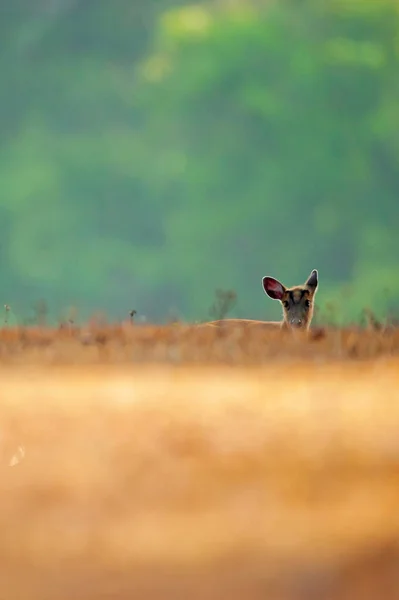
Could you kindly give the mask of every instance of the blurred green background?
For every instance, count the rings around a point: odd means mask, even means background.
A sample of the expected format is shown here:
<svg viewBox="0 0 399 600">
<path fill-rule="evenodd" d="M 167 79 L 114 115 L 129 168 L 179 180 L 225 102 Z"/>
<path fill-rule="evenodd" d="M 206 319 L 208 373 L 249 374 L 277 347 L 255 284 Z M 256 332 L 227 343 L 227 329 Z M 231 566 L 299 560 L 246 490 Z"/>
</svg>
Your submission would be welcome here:
<svg viewBox="0 0 399 600">
<path fill-rule="evenodd" d="M 239 300 L 229 316 L 278 319 L 282 310 L 262 292 L 261 277 L 270 274 L 289 286 L 303 282 L 314 267 L 320 270 L 319 306 L 335 305 L 342 320 L 357 319 L 365 306 L 382 315 L 399 313 L 399 6 L 397 0 L 232 0 L 191 3 L 181 0 L 4 0 L 0 1 L 1 122 L 0 271 L 1 299 L 12 306 L 13 315 L 26 315 L 34 301 L 43 297 L 55 315 L 67 306 L 76 305 L 84 316 L 100 308 L 113 318 L 124 318 L 131 307 L 150 320 L 162 321 L 172 316 L 193 320 L 208 318 L 216 289 L 235 290 Z"/>
</svg>

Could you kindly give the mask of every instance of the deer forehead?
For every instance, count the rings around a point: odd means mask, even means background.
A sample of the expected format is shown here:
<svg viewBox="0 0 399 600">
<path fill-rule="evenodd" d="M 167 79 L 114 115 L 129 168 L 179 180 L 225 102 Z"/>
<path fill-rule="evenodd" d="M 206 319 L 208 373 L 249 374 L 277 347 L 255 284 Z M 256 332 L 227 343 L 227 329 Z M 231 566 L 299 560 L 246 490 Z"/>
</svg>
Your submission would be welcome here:
<svg viewBox="0 0 399 600">
<path fill-rule="evenodd" d="M 287 289 L 285 295 L 284 300 L 293 302 L 293 303 L 297 304 L 304 300 L 309 298 L 310 294 L 309 295 L 309 290 L 306 288 L 301 287 L 298 287 L 294 288 Z"/>
</svg>

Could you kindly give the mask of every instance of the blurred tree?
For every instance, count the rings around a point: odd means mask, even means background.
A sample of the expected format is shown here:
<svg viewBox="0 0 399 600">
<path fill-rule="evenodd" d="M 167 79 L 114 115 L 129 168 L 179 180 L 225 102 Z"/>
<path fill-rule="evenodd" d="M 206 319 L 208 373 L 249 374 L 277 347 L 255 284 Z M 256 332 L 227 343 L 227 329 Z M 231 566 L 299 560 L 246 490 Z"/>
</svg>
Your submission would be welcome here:
<svg viewBox="0 0 399 600">
<path fill-rule="evenodd" d="M 104 0 L 10 1 L 0 1 L 0 26 L 0 60 L 4 73 L 0 118 L 3 136 L 0 145 L 2 185 L 0 233 L 3 241 L 2 280 L 7 298 L 11 294 L 26 306 L 35 297 L 44 295 L 59 307 L 74 300 L 84 306 L 106 306 L 114 315 L 131 305 L 131 295 L 137 296 L 137 302 L 143 305 L 152 294 L 149 290 L 153 276 L 151 265 L 164 236 L 158 198 L 151 190 L 154 186 L 142 177 L 143 162 L 138 137 L 140 115 L 134 105 L 134 70 L 137 60 L 144 55 L 154 30 L 153 23 L 159 12 L 171 5 L 171 0 L 115 0 L 112 5 Z"/>
<path fill-rule="evenodd" d="M 157 175 L 168 185 L 175 166 L 170 156 L 178 157 L 182 166 L 180 201 L 166 219 L 167 244 L 186 294 L 186 306 L 198 313 L 214 287 L 235 287 L 248 313 L 258 317 L 265 313 L 259 278 L 268 272 L 294 285 L 314 267 L 320 268 L 322 299 L 340 294 L 340 284 L 353 283 L 353 295 L 345 300 L 345 314 L 354 318 L 365 304 L 384 311 L 386 304 L 364 275 L 380 264 L 381 282 L 399 296 L 399 283 L 396 277 L 399 257 L 397 248 L 375 250 L 385 235 L 394 241 L 399 212 L 396 196 L 399 190 L 398 149 L 393 134 L 398 117 L 393 110 L 399 99 L 397 79 L 393 76 L 398 67 L 398 11 L 396 2 L 319 3 L 302 1 L 300 12 L 290 0 L 261 9 L 242 4 L 223 12 L 199 6 L 171 11 L 162 19 L 157 47 L 141 71 L 141 99 L 147 110 L 146 130 L 151 144 L 156 135 L 159 142 L 154 144 L 154 163 L 171 164 L 169 171 Z M 199 272 L 203 283 L 197 286 Z"/>
<path fill-rule="evenodd" d="M 235 289 L 239 297 L 234 314 L 257 318 L 279 317 L 279 306 L 266 300 L 260 285 L 262 275 L 272 274 L 290 285 L 305 280 L 312 267 L 320 270 L 320 300 L 340 300 L 350 283 L 352 295 L 345 297 L 344 317 L 355 318 L 366 304 L 381 312 L 399 303 L 397 228 L 399 224 L 398 115 L 399 18 L 396 0 L 333 0 L 326 4 L 313 0 L 269 2 L 210 2 L 187 6 L 185 0 L 29 0 L 0 1 L 0 64 L 3 75 L 0 120 L 3 135 L 0 146 L 2 193 L 0 198 L 1 274 L 5 302 L 24 305 L 42 296 L 58 309 L 73 302 L 86 309 L 105 308 L 113 316 L 125 315 L 132 306 L 149 317 L 164 318 L 173 306 L 188 318 L 206 317 L 216 289 Z"/>
</svg>

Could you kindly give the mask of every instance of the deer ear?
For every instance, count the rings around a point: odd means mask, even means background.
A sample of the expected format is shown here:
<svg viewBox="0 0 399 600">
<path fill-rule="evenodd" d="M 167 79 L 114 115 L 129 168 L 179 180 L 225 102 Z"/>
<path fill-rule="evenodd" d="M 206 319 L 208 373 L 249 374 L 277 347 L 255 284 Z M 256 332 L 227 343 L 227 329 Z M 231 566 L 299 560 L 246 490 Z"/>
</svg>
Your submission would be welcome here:
<svg viewBox="0 0 399 600">
<path fill-rule="evenodd" d="M 262 285 L 264 290 L 267 295 L 273 299 L 278 300 L 282 300 L 283 296 L 285 292 L 285 287 L 277 280 L 271 277 L 263 277 L 262 281 Z"/>
<path fill-rule="evenodd" d="M 311 273 L 306 282 L 306 285 L 311 288 L 316 289 L 318 285 L 318 272 L 315 268 Z"/>
</svg>

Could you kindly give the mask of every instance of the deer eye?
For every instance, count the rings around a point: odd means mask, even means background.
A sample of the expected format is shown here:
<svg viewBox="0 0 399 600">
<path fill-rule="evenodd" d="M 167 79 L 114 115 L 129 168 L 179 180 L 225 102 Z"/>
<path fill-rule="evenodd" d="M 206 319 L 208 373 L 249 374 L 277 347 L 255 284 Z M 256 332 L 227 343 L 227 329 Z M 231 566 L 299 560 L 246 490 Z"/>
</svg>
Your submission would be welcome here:
<svg viewBox="0 0 399 600">
<path fill-rule="evenodd" d="M 305 305 L 308 309 L 309 308 L 311 304 L 309 300 L 305 300 Z"/>
<path fill-rule="evenodd" d="M 290 305 L 288 301 L 284 301 L 283 304 L 283 306 L 287 309 L 289 309 Z"/>
</svg>

